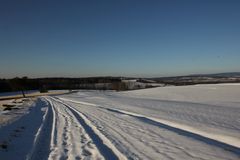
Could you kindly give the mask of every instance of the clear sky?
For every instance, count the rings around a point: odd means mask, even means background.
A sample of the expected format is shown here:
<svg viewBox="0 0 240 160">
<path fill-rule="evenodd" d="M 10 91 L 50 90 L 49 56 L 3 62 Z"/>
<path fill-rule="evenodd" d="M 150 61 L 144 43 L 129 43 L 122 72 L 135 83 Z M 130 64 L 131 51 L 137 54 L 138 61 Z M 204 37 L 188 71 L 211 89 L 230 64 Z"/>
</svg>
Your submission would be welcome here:
<svg viewBox="0 0 240 160">
<path fill-rule="evenodd" d="M 240 71 L 240 0 L 234 0 L 123 0 L 55 0 L 0 0 L 0 78 L 9 78 L 18 76 L 39 77 L 75 77 L 98 76 L 137 76 L 150 77 L 169 76 L 204 73 L 233 72 Z"/>
</svg>

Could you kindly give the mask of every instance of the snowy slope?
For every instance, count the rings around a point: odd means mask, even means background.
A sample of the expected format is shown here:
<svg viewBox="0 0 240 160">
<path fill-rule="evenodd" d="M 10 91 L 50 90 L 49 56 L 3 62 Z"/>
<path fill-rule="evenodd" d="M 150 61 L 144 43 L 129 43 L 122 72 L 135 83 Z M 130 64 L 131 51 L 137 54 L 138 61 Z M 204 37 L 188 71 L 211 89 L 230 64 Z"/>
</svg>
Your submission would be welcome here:
<svg viewBox="0 0 240 160">
<path fill-rule="evenodd" d="M 184 132 L 175 128 L 171 128 L 170 126 L 159 123 L 155 121 L 152 121 L 145 117 L 138 116 L 129 113 L 125 114 L 108 108 L 104 108 L 96 106 L 92 106 L 80 104 L 78 105 L 72 102 L 67 103 L 71 105 L 82 112 L 107 138 L 111 140 L 118 149 L 129 159 L 237 159 L 236 155 L 230 152 L 224 151 L 221 147 L 210 145 L 206 141 L 210 139 L 198 139 L 197 135 L 193 134 L 189 132 Z M 234 151 L 238 152 L 237 150 Z"/>
<path fill-rule="evenodd" d="M 103 106 L 119 109 L 131 112 L 137 113 L 156 118 L 163 119 L 188 125 L 197 128 L 199 128 L 205 131 L 240 138 L 240 85 L 228 85 L 224 84 L 222 85 L 204 85 L 192 86 L 170 87 L 164 87 L 124 92 L 87 92 L 83 91 L 72 95 L 67 95 L 63 98 L 97 104 Z"/>
<path fill-rule="evenodd" d="M 190 159 L 211 160 L 215 159 L 220 160 L 225 160 L 229 159 L 234 160 L 240 159 L 240 94 L 240 85 L 224 84 L 226 85 L 204 85 L 173 87 L 165 87 L 123 92 L 103 91 L 80 91 L 76 93 L 52 97 L 47 96 L 39 98 L 29 111 L 29 113 L 18 120 L 6 126 L 0 128 L 0 157 L 7 160 L 14 159 L 48 159 L 52 160 L 59 159 L 122 159 L 146 159 L 163 160 L 176 159 L 181 160 Z M 2 146 L 7 143 L 7 149 Z"/>
</svg>

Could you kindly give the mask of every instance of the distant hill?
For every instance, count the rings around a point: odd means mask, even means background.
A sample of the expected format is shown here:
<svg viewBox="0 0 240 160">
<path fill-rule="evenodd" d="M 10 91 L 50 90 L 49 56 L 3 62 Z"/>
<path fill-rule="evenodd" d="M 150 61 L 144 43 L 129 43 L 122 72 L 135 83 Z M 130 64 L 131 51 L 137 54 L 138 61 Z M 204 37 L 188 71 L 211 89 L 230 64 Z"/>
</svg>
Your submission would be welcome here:
<svg viewBox="0 0 240 160">
<path fill-rule="evenodd" d="M 208 74 L 200 74 L 188 75 L 191 76 L 198 77 L 202 76 L 207 77 L 240 77 L 240 72 L 228 72 L 226 73 L 222 73 Z M 186 77 L 185 75 L 184 77 Z"/>
<path fill-rule="evenodd" d="M 182 76 L 168 77 L 150 78 L 150 80 L 153 80 L 159 83 L 174 85 L 185 85 L 200 84 L 204 84 L 223 83 L 240 83 L 240 72 L 227 72 L 229 73 L 225 73 L 207 74 L 198 74 Z"/>
</svg>

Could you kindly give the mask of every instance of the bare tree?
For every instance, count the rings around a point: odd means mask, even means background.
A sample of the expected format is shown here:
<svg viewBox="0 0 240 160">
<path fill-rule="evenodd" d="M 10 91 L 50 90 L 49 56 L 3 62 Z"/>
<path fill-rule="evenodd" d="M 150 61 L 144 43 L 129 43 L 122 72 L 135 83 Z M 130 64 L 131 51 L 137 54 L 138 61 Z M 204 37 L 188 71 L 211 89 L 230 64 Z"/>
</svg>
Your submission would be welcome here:
<svg viewBox="0 0 240 160">
<path fill-rule="evenodd" d="M 10 82 L 11 88 L 16 91 L 21 91 L 24 98 L 26 97 L 24 90 L 27 88 L 25 88 L 27 81 L 28 77 L 23 77 L 21 78 L 17 77 L 10 80 Z"/>
</svg>

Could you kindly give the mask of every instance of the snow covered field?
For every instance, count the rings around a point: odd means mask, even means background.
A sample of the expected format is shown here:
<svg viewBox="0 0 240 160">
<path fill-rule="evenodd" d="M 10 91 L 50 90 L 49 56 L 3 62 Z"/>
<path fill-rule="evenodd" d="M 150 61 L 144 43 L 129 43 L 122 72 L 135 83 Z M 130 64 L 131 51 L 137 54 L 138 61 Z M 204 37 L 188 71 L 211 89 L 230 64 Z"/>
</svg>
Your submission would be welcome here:
<svg viewBox="0 0 240 160">
<path fill-rule="evenodd" d="M 216 84 L 212 85 L 201 85 L 174 87 L 175 86 L 122 92 L 104 91 L 80 91 L 75 93 L 52 97 L 48 96 L 42 97 L 33 103 L 27 112 L 19 119 L 11 123 L 0 128 L 0 158 L 5 160 L 16 159 L 49 159 L 53 160 L 58 159 L 108 159 L 112 160 L 117 159 L 154 159 L 169 160 L 173 159 L 182 160 L 188 159 L 211 160 L 225 160 L 229 159 L 236 160 L 240 158 L 240 84 Z"/>
</svg>

